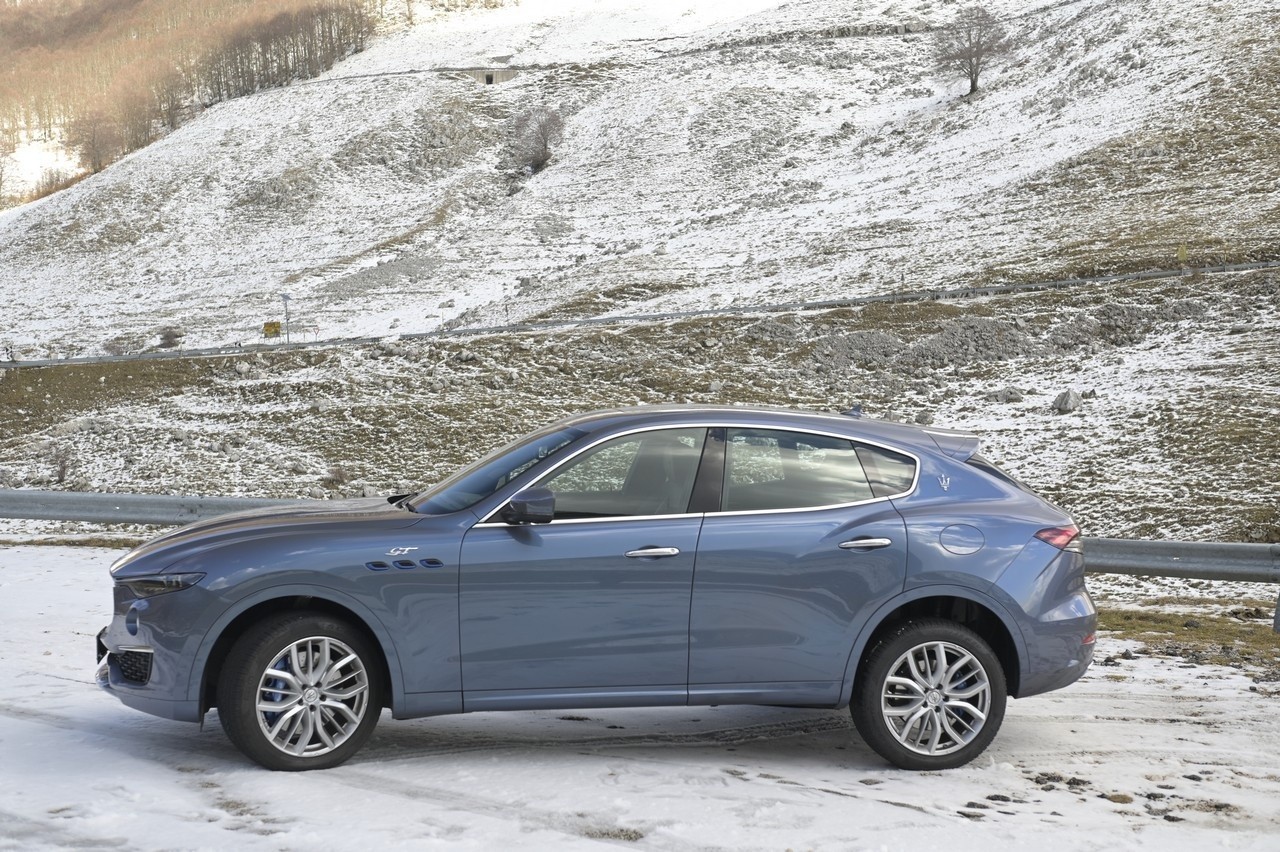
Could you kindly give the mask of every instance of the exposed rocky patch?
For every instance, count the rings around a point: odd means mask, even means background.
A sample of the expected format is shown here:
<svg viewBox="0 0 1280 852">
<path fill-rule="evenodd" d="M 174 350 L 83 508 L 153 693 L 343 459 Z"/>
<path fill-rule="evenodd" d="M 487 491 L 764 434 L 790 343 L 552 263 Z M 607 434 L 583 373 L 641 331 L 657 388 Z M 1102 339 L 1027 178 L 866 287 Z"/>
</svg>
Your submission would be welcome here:
<svg viewBox="0 0 1280 852">
<path fill-rule="evenodd" d="M 979 431 L 985 454 L 1074 513 L 1089 534 L 1267 541 L 1278 534 L 1277 518 L 1266 512 L 1280 455 L 1274 440 L 1274 411 L 1280 408 L 1280 378 L 1266 365 L 1280 354 L 1280 295 L 1273 272 L 1132 286 L 1118 285 L 950 303 L 922 302 L 744 319 L 734 316 L 440 340 L 398 339 L 357 347 L 0 372 L 0 437 L 0 468 L 10 486 L 318 497 L 404 492 L 428 484 L 515 434 L 573 412 L 616 405 L 677 402 L 749 403 L 844 411 L 857 405 L 867 415 Z M 1248 304 L 1252 331 L 1238 333 L 1241 303 Z M 1060 344 L 1065 327 L 1079 338 L 1067 349 Z M 1183 511 L 1192 494 L 1206 512 Z"/>
</svg>

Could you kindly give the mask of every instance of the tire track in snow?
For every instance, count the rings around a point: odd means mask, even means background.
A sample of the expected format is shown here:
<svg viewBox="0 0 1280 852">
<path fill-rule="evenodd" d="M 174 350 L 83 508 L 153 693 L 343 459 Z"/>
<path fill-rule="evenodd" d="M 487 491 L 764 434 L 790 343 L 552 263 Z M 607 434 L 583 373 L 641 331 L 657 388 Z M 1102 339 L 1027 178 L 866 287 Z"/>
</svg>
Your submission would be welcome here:
<svg viewBox="0 0 1280 852">
<path fill-rule="evenodd" d="M 61 827 L 0 809 L 0 850 L 26 850 L 51 848 L 74 849 L 100 849 L 133 846 L 126 838 L 117 837 L 106 838 L 95 836 L 87 836 Z"/>
<path fill-rule="evenodd" d="M 181 738 L 181 747 L 166 745 L 173 739 L 160 729 L 167 724 L 162 720 L 153 720 L 143 716 L 136 717 L 140 725 L 130 724 L 117 725 L 109 721 L 98 721 L 87 724 L 84 720 L 49 711 L 0 702 L 0 718 L 6 718 L 71 732 L 94 741 L 96 745 L 105 746 L 134 758 L 145 760 L 162 757 L 167 759 L 170 765 L 176 767 L 196 755 L 226 761 L 229 767 L 234 761 L 228 759 L 238 754 L 228 740 L 201 739 L 197 736 Z"/>
<path fill-rule="evenodd" d="M 342 786 L 416 802 L 424 802 L 508 822 L 519 822 L 522 831 L 531 826 L 579 838 L 634 848 L 634 840 L 607 836 L 610 828 L 621 828 L 613 815 L 576 812 L 570 815 L 521 803 L 412 782 L 402 777 L 384 777 L 374 772 L 354 769 L 349 764 L 338 771 L 319 773 L 324 779 Z M 709 850 L 705 845 L 687 843 L 670 836 L 663 836 L 661 843 L 663 849 L 688 849 Z"/>
</svg>

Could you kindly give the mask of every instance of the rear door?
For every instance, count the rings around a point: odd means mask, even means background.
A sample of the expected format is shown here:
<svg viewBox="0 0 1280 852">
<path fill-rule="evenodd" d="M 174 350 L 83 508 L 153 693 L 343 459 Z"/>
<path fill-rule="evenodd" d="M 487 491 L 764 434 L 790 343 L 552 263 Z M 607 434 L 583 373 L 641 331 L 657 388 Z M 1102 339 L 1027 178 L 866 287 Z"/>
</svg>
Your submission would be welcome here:
<svg viewBox="0 0 1280 852">
<path fill-rule="evenodd" d="M 725 460 L 720 511 L 706 515 L 700 539 L 690 618 L 690 701 L 701 703 L 766 700 L 824 703 L 836 700 L 855 634 L 879 602 L 903 588 L 907 553 L 904 521 L 884 494 L 894 488 L 910 490 L 915 460 L 898 453 L 898 485 L 887 488 L 880 482 L 877 455 L 888 451 L 832 436 L 783 430 L 733 428 L 712 431 Z M 911 465 L 904 481 L 903 464 Z"/>
</svg>

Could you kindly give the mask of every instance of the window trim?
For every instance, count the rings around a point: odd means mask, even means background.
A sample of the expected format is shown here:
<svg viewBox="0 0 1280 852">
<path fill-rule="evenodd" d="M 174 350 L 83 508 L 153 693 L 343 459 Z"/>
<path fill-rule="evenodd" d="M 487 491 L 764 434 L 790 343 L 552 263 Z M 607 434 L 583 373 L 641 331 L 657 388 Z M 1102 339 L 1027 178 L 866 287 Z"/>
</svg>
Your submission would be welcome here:
<svg viewBox="0 0 1280 852">
<path fill-rule="evenodd" d="M 644 432 L 698 428 L 708 430 L 704 442 L 704 452 L 695 477 L 695 486 L 707 461 L 706 445 L 711 439 L 711 429 L 733 429 L 751 429 L 813 435 L 850 441 L 853 445 L 860 444 L 876 447 L 909 457 L 914 462 L 914 475 L 909 487 L 902 492 L 866 500 L 814 506 L 773 509 L 697 512 L 662 515 L 637 515 L 555 520 L 537 526 L 547 526 L 643 520 L 669 520 L 700 517 L 732 517 L 821 511 L 862 506 L 907 497 L 915 491 L 919 483 L 922 464 L 919 454 L 882 442 L 830 431 L 753 423 L 728 423 L 721 421 L 698 423 L 678 421 L 669 423 L 647 425 L 605 435 L 581 448 L 541 473 L 535 480 L 519 486 L 513 494 L 537 485 L 554 474 L 560 467 L 602 443 L 614 439 Z M 510 501 L 508 497 L 472 528 L 511 528 L 512 524 L 493 520 Z M 719 498 L 723 506 L 723 480 L 721 480 Z M 720 473 L 727 470 L 726 463 Z M 724 449 L 727 454 L 727 438 Z"/>
</svg>

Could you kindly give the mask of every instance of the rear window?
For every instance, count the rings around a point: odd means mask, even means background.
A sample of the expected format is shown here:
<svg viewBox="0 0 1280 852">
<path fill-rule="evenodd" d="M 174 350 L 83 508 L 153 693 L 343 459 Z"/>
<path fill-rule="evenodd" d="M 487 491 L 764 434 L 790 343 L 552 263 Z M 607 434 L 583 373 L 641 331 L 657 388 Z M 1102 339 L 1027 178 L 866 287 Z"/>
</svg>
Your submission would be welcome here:
<svg viewBox="0 0 1280 852">
<path fill-rule="evenodd" d="M 888 497 L 904 494 L 911 489 L 915 479 L 916 467 L 914 460 L 910 457 L 885 448 L 858 444 L 856 451 L 875 497 Z"/>
<path fill-rule="evenodd" d="M 726 470 L 724 480 L 722 511 L 766 511 L 834 506 L 870 500 L 874 496 L 850 440 L 820 435 L 782 430 L 740 429 L 728 429 L 726 445 Z"/>
</svg>

